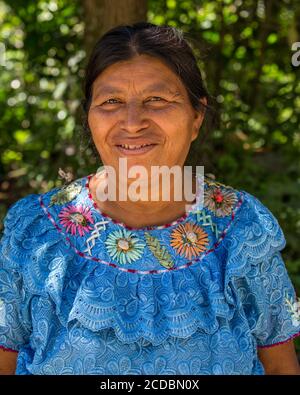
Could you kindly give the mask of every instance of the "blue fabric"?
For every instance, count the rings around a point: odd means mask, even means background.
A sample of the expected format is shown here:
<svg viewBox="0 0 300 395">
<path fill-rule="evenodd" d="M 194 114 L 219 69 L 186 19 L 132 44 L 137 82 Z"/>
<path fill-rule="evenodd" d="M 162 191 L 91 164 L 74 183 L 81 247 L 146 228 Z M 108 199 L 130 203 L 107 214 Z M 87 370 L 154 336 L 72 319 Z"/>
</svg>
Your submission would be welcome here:
<svg viewBox="0 0 300 395">
<path fill-rule="evenodd" d="M 257 347 L 269 346 L 286 341 L 300 333 L 299 304 L 297 309 L 297 297 L 280 252 L 285 247 L 286 241 L 278 222 L 269 209 L 251 194 L 220 184 L 223 195 L 232 203 L 229 211 L 213 211 L 208 199 L 202 209 L 196 204 L 183 221 L 164 228 L 129 230 L 105 217 L 93 206 L 86 185 L 87 177 L 74 181 L 78 191 L 66 201 L 60 199 L 60 188 L 55 188 L 44 194 L 33 194 L 19 200 L 9 209 L 4 222 L 4 231 L 0 245 L 0 346 L 18 351 L 16 375 L 54 374 L 171 375 L 192 374 L 235 374 L 260 375 L 265 373 L 257 353 Z M 188 223 L 199 226 L 208 237 L 205 250 L 192 259 L 181 254 L 171 243 L 171 233 Z M 106 241 L 119 232 L 128 236 L 129 231 L 143 247 L 141 252 L 138 248 L 132 262 L 112 257 Z M 61 220 L 62 210 L 67 207 L 87 208 L 93 221 L 83 235 L 73 234 Z M 205 182 L 205 191 L 209 192 L 215 185 Z"/>
</svg>

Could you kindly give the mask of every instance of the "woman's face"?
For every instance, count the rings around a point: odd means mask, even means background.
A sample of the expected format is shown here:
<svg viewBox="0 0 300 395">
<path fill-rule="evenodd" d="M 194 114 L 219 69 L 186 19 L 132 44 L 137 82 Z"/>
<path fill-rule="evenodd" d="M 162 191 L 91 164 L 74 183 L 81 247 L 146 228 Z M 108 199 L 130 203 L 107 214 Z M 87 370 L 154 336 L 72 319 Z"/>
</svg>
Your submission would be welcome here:
<svg viewBox="0 0 300 395">
<path fill-rule="evenodd" d="M 88 116 L 88 121 L 94 142 L 104 165 L 113 166 L 118 174 L 119 158 L 127 158 L 127 172 L 132 165 L 141 165 L 151 172 L 151 165 L 160 166 L 165 165 L 169 167 L 176 165 L 183 166 L 192 141 L 197 138 L 198 132 L 203 120 L 203 113 L 195 111 L 191 105 L 184 85 L 173 71 L 157 58 L 146 55 L 140 55 L 128 61 L 123 61 L 116 63 L 104 70 L 93 83 L 92 100 Z M 121 148 L 125 143 L 133 148 L 143 144 L 148 144 L 146 148 L 135 149 Z M 204 98 L 203 103 L 207 103 Z"/>
</svg>

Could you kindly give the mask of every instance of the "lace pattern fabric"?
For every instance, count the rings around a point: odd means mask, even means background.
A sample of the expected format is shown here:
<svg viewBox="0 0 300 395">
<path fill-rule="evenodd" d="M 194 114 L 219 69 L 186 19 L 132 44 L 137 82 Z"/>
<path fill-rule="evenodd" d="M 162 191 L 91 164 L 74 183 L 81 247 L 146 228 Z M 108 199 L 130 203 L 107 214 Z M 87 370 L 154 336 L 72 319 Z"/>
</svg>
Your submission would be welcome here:
<svg viewBox="0 0 300 395">
<path fill-rule="evenodd" d="M 280 252 L 285 246 L 285 238 L 276 218 L 258 199 L 245 191 L 237 191 L 229 186 L 205 180 L 204 207 L 194 206 L 185 218 L 165 226 L 141 229 L 130 229 L 102 215 L 89 198 L 88 175 L 62 188 L 55 188 L 44 194 L 29 195 L 15 203 L 6 214 L 4 234 L 0 243 L 0 343 L 2 347 L 18 351 L 17 374 L 265 374 L 257 355 L 257 347 L 269 347 L 287 341 L 300 334 L 300 319 L 296 293 L 287 272 Z"/>
</svg>

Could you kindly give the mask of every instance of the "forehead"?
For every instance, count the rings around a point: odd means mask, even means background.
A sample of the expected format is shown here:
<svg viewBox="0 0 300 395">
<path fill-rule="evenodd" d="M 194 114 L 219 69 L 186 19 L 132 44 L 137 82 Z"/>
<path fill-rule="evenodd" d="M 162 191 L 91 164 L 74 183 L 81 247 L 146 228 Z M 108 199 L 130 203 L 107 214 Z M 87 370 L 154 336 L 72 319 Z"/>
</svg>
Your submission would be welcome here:
<svg viewBox="0 0 300 395">
<path fill-rule="evenodd" d="M 138 88 L 141 93 L 145 93 L 162 92 L 169 94 L 179 94 L 178 88 L 177 90 L 176 87 L 171 87 L 167 84 L 162 82 L 158 82 L 156 83 L 152 83 L 148 84 L 142 89 Z M 120 86 L 117 81 L 112 85 L 105 83 L 105 85 L 99 84 L 95 89 L 95 95 L 99 96 L 113 94 L 122 93 L 123 90 L 122 87 L 124 85 L 124 81 L 120 81 Z M 126 87 L 126 82 L 125 85 Z M 127 86 L 129 85 L 128 83 Z"/>
<path fill-rule="evenodd" d="M 96 79 L 93 84 L 94 91 L 95 95 L 99 93 L 103 94 L 116 93 L 128 88 L 133 87 L 143 91 L 152 91 L 173 93 L 176 91 L 183 91 L 184 87 L 178 76 L 168 66 L 158 59 L 150 56 L 140 55 L 128 61 L 120 61 L 106 68 Z"/>
</svg>

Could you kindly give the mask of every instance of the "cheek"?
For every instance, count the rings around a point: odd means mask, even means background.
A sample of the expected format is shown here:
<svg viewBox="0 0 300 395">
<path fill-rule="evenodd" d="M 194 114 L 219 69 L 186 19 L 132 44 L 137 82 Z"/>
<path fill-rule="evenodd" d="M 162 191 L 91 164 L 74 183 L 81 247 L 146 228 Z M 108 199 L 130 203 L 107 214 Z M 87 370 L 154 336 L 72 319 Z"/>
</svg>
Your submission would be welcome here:
<svg viewBox="0 0 300 395">
<path fill-rule="evenodd" d="M 182 128 L 183 129 L 178 130 L 178 128 L 174 134 L 168 134 L 166 148 L 165 146 L 166 157 L 171 158 L 173 162 L 174 159 L 177 163 L 177 161 L 181 163 L 181 159 L 186 157 L 189 151 L 191 142 L 191 132 L 186 129 Z"/>
<path fill-rule="evenodd" d="M 187 115 L 188 114 L 178 110 L 175 114 L 174 112 L 171 117 L 162 118 L 161 124 L 164 128 L 169 140 L 171 140 L 172 145 L 176 146 L 184 144 L 191 136 L 192 128 L 192 123 L 190 119 Z"/>
<path fill-rule="evenodd" d="M 88 124 L 90 129 L 92 133 L 93 135 L 94 133 L 94 132 L 97 127 L 98 122 L 97 121 L 97 117 L 94 112 L 90 111 L 88 115 Z"/>
<path fill-rule="evenodd" d="M 107 128 L 107 126 L 103 120 L 103 118 L 99 116 L 96 112 L 97 111 L 90 111 L 88 117 L 88 122 L 91 133 L 93 138 L 95 142 L 103 140 L 105 137 L 105 131 Z"/>
<path fill-rule="evenodd" d="M 189 127 L 189 125 L 184 122 L 180 123 L 177 119 L 175 124 L 174 122 L 172 126 L 167 131 L 167 139 L 170 145 L 171 146 L 175 148 L 177 150 L 182 150 L 188 143 L 191 139 L 192 135 L 192 131 Z"/>
</svg>

